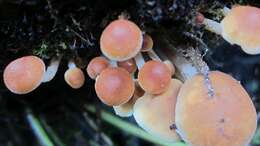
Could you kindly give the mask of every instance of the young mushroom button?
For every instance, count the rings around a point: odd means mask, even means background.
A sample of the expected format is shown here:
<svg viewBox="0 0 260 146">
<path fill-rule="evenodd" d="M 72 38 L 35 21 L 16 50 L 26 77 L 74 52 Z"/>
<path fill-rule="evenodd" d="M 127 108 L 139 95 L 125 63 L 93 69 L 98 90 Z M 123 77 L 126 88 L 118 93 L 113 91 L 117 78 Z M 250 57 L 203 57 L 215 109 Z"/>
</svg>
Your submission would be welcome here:
<svg viewBox="0 0 260 146">
<path fill-rule="evenodd" d="M 45 73 L 45 65 L 43 61 L 39 58 L 35 56 L 27 56 L 16 59 L 9 64 L 8 64 L 4 71 L 3 76 L 6 87 L 12 92 L 18 94 L 25 94 L 30 92 L 37 88 L 41 83 Z"/>
<path fill-rule="evenodd" d="M 128 20 L 122 19 L 118 19 L 120 20 L 115 20 L 108 25 L 104 30 L 102 33 L 100 40 L 100 45 L 102 53 L 107 57 L 112 60 L 119 61 L 124 61 L 134 57 L 141 50 L 143 39 L 142 33 L 139 27 L 134 23 Z"/>
<path fill-rule="evenodd" d="M 117 62 L 117 66 L 125 69 L 131 74 L 135 73 L 136 69 L 137 71 L 137 66 L 135 60 L 133 59 L 129 59 L 129 60 Z"/>
<path fill-rule="evenodd" d="M 165 91 L 171 80 L 171 76 L 172 74 L 170 70 L 164 63 L 159 61 L 152 60 L 147 62 L 146 62 L 142 68 L 140 70 L 138 74 L 138 81 L 141 87 L 147 92 L 151 94 L 159 94 Z"/>
<path fill-rule="evenodd" d="M 197 75 L 186 81 L 180 90 L 177 100 L 175 114 L 175 120 L 178 131 L 184 141 L 193 146 L 244 146 L 248 144 L 253 136 L 256 129 L 256 110 L 249 96 L 239 82 L 227 74 L 215 71 L 209 73 L 209 77 L 214 91 L 214 96 L 209 96 L 207 87 L 205 84 L 205 78 L 201 75 Z"/>
<path fill-rule="evenodd" d="M 131 76 L 125 69 L 117 67 L 109 67 L 104 70 L 101 73 L 96 79 L 95 88 L 97 95 L 104 104 L 111 106 L 117 106 L 125 103 L 129 101 L 133 95 L 134 93 L 135 87 L 134 82 Z"/>
<path fill-rule="evenodd" d="M 68 66 L 69 66 L 69 67 L 65 73 L 64 76 L 64 78 L 67 84 L 74 89 L 78 89 L 78 88 L 82 87 L 85 81 L 85 77 L 83 72 L 80 68 L 76 67 L 76 65 L 72 62 L 70 62 Z"/>
<path fill-rule="evenodd" d="M 88 74 L 91 79 L 96 79 L 96 78 L 102 71 L 108 67 L 109 67 L 109 61 L 104 57 L 96 57 L 92 59 L 89 64 L 88 63 L 87 70 L 86 68 Z"/>
</svg>

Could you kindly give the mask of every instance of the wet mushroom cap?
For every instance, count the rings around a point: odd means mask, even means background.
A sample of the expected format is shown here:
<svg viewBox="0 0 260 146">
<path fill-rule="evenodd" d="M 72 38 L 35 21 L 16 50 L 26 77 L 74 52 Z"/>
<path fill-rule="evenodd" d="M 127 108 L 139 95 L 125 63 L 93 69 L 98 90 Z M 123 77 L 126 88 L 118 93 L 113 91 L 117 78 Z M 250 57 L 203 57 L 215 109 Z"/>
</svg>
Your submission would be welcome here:
<svg viewBox="0 0 260 146">
<path fill-rule="evenodd" d="M 208 89 L 205 83 L 205 78 L 201 75 L 196 75 L 191 79 L 186 81 L 182 87 L 178 95 L 175 114 L 176 125 L 180 135 L 189 145 L 196 146 L 243 146 L 249 143 L 256 129 L 256 110 L 249 96 L 240 83 L 229 75 L 218 71 L 214 71 L 209 74 L 210 81 L 214 90 L 214 96 L 209 96 Z"/>
<path fill-rule="evenodd" d="M 109 61 L 104 57 L 103 57 L 99 56 L 101 57 L 96 57 L 92 59 L 89 63 L 87 67 L 87 69 L 86 69 L 88 74 L 91 79 L 96 79 L 96 78 L 101 72 L 103 70 L 108 67 L 109 67 Z"/>
<path fill-rule="evenodd" d="M 178 93 L 182 85 L 182 82 L 176 79 L 172 79 L 167 89 L 164 93 L 158 95 L 154 95 L 145 93 L 144 96 L 140 97 L 136 102 L 134 106 L 134 112 L 133 114 L 135 119 L 139 126 L 146 130 L 149 133 L 159 138 L 168 142 L 175 142 L 180 140 L 179 136 L 178 135 L 175 130 L 176 129 L 170 129 L 171 125 L 175 124 L 175 106 Z"/>
<path fill-rule="evenodd" d="M 125 69 L 118 67 L 108 67 L 108 68 L 102 71 L 100 75 L 96 78 L 95 88 L 97 95 L 104 104 L 111 106 L 115 106 L 123 104 L 129 101 L 133 95 L 134 93 L 135 87 L 134 82 L 131 76 Z"/>
<path fill-rule="evenodd" d="M 100 41 L 100 45 L 102 53 L 107 57 L 112 60 L 120 61 L 124 61 L 134 57 L 141 50 L 143 38 L 142 33 L 139 27 L 134 23 L 128 20 L 122 19 L 118 19 L 120 20 L 115 20 L 108 25 L 104 30 L 102 33 Z"/>
<path fill-rule="evenodd" d="M 138 81 L 141 87 L 147 92 L 151 94 L 159 94 L 165 91 L 171 80 L 171 72 L 169 68 L 162 62 L 154 60 L 153 60 L 146 62 L 142 68 L 140 70 L 138 74 Z"/>
<path fill-rule="evenodd" d="M 259 54 L 260 52 L 260 22 L 260 9 L 255 7 L 249 6 L 234 6 L 230 11 L 225 18 L 221 21 L 222 30 L 222 35 L 226 40 L 232 44 L 236 44 L 241 46 L 244 51 L 249 54 Z"/>
<path fill-rule="evenodd" d="M 25 94 L 30 92 L 37 88 L 40 85 L 44 75 L 45 71 L 45 65 L 43 61 L 39 58 L 35 56 L 26 56 L 17 59 L 8 64 L 3 73 L 4 82 L 7 88 L 12 92 L 18 94 Z"/>
<path fill-rule="evenodd" d="M 130 74 L 134 73 L 137 69 L 137 67 L 136 63 L 134 59 L 129 59 L 129 60 L 118 62 L 117 63 L 118 67 L 120 67 L 126 69 Z"/>
<path fill-rule="evenodd" d="M 113 106 L 114 110 L 116 114 L 117 115 L 123 117 L 128 117 L 132 116 L 133 112 L 133 107 L 137 99 L 144 95 L 144 91 L 143 90 L 139 85 L 137 81 L 135 83 L 135 89 L 134 94 L 130 100 L 126 103 L 118 106 Z"/>
<path fill-rule="evenodd" d="M 142 47 L 141 51 L 144 52 L 146 52 L 152 49 L 153 47 L 153 40 L 151 36 L 147 34 L 144 34 Z"/>
<path fill-rule="evenodd" d="M 80 68 L 76 67 L 72 68 L 71 68 L 66 71 L 64 75 L 64 80 L 65 78 L 66 83 L 74 89 L 78 89 L 78 88 L 82 87 L 85 81 L 85 77 L 83 72 Z"/>
</svg>

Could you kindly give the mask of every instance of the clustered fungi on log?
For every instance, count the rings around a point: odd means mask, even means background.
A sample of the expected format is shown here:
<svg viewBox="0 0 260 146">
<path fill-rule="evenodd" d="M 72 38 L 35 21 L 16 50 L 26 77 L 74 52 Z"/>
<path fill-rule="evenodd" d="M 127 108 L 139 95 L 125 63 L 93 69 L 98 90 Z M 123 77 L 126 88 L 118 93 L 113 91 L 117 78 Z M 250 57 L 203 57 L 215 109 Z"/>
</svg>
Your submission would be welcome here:
<svg viewBox="0 0 260 146">
<path fill-rule="evenodd" d="M 191 145 L 197 146 L 201 145 L 222 146 L 230 146 L 245 145 L 249 143 L 256 129 L 256 112 L 252 102 L 249 96 L 240 84 L 240 83 L 227 74 L 221 72 L 215 71 L 204 70 L 197 74 L 190 74 L 190 79 L 182 81 L 171 78 L 174 74 L 175 70 L 174 66 L 167 60 L 163 62 L 153 49 L 153 39 L 147 34 L 142 32 L 140 28 L 133 22 L 124 18 L 120 18 L 110 23 L 102 33 L 100 41 L 101 50 L 104 56 L 95 58 L 90 62 L 87 68 L 87 73 L 91 78 L 96 80 L 95 87 L 98 96 L 102 102 L 109 106 L 113 106 L 117 115 L 124 117 L 133 115 L 138 124 L 148 132 L 160 138 L 169 142 L 175 142 L 181 139 Z M 25 94 L 37 88 L 41 83 L 45 75 L 45 66 L 43 62 L 40 58 L 33 56 L 27 56 L 18 59 L 10 63 L 6 68 L 4 72 L 4 80 L 6 85 L 9 90 L 17 94 Z M 231 9 L 223 21 L 222 27 L 216 26 L 216 22 L 209 21 L 206 19 L 200 23 L 206 24 L 209 29 L 221 34 L 225 38 L 230 30 L 225 27 L 225 22 L 231 17 L 234 22 L 232 24 L 239 27 L 241 22 L 236 15 L 231 15 L 237 11 L 247 16 L 245 8 L 257 13 L 253 16 L 259 18 L 260 14 L 259 8 L 238 6 Z M 84 82 L 84 76 L 81 69 L 77 68 L 73 62 L 69 62 L 69 70 L 65 73 L 65 81 L 73 88 L 80 88 Z M 243 36 L 239 40 L 231 41 L 228 37 L 228 41 L 241 45 L 243 49 L 250 48 L 257 49 L 260 41 L 250 42 L 246 40 L 259 40 L 259 37 L 254 34 L 251 29 L 244 28 L 246 31 L 235 37 Z M 150 60 L 146 62 L 141 55 L 144 52 L 149 55 Z M 137 81 L 135 77 L 136 65 L 138 69 Z M 258 31 L 260 27 L 258 22 L 254 28 Z M 259 52 L 255 51 L 244 51 L 251 54 Z M 176 129 L 169 128 L 172 124 L 176 125 Z M 230 33 L 238 33 L 234 29 Z M 255 19 L 248 19 L 249 23 Z M 70 69 L 74 74 L 70 75 Z M 17 80 L 20 76 L 22 80 Z"/>
</svg>

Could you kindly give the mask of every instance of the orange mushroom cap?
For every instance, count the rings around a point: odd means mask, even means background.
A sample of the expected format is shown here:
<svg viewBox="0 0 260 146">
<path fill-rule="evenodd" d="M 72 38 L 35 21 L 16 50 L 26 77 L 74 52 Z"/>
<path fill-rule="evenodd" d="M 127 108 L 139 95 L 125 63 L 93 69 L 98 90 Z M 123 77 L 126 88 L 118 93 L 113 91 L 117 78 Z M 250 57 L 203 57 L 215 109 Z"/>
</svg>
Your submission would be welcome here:
<svg viewBox="0 0 260 146">
<path fill-rule="evenodd" d="M 97 95 L 103 103 L 104 103 L 110 106 L 115 106 L 123 104 L 129 101 L 133 95 L 135 89 L 134 82 L 131 76 L 125 69 L 117 67 L 109 67 L 104 70 L 101 73 L 96 79 L 95 88 Z"/>
<path fill-rule="evenodd" d="M 130 74 L 135 73 L 136 69 L 137 71 L 137 66 L 135 60 L 134 59 L 130 59 L 125 61 L 119 62 L 117 62 L 118 67 L 120 67 L 126 69 Z"/>
<path fill-rule="evenodd" d="M 139 85 L 137 81 L 135 83 L 135 89 L 134 94 L 130 100 L 126 103 L 118 106 L 113 106 L 114 110 L 116 114 L 117 115 L 123 117 L 128 117 L 132 116 L 133 112 L 133 107 L 137 99 L 144 95 L 144 91 Z"/>
<path fill-rule="evenodd" d="M 95 79 L 96 79 L 96 78 L 101 72 L 102 71 L 106 68 L 109 67 L 109 62 L 106 58 L 99 56 L 101 57 L 96 57 L 91 60 L 88 65 L 86 71 L 87 69 L 87 72 L 90 78 Z"/>
<path fill-rule="evenodd" d="M 214 97 L 209 96 L 207 85 L 205 85 L 205 78 L 201 75 L 197 75 L 184 83 L 178 95 L 175 113 L 176 126 L 182 138 L 189 144 L 193 146 L 244 146 L 249 143 L 256 129 L 256 110 L 249 96 L 239 82 L 230 76 L 224 73 L 215 71 L 209 73 L 209 77 L 214 91 Z"/>
<path fill-rule="evenodd" d="M 226 40 L 232 44 L 236 44 L 241 46 L 244 51 L 249 54 L 259 54 L 260 52 L 260 22 L 260 9 L 255 7 L 249 6 L 234 6 L 230 11 L 225 18 L 221 21 L 222 31 L 222 35 Z"/>
<path fill-rule="evenodd" d="M 166 91 L 161 94 L 157 95 L 146 94 L 138 99 L 137 100 L 134 106 L 134 112 L 133 114 L 135 119 L 139 126 L 140 126 L 144 129 L 149 133 L 159 138 L 168 142 L 175 142 L 180 140 L 179 136 L 178 135 L 175 130 L 176 129 L 170 129 L 171 125 L 175 124 L 175 106 L 178 93 L 182 85 L 182 82 L 176 79 L 172 79 Z"/>
<path fill-rule="evenodd" d="M 141 51 L 144 52 L 146 52 L 152 49 L 153 47 L 153 40 L 151 36 L 147 34 L 144 34 L 143 39 L 143 43 Z"/>
<path fill-rule="evenodd" d="M 44 75 L 45 71 L 45 65 L 43 61 L 39 58 L 35 56 L 26 56 L 17 59 L 8 64 L 3 73 L 4 82 L 7 88 L 12 92 L 18 94 L 25 94 L 30 92 L 37 88 L 40 85 Z"/>
<path fill-rule="evenodd" d="M 80 68 L 76 67 L 72 68 L 70 68 L 66 71 L 64 75 L 64 80 L 65 78 L 66 83 L 74 89 L 77 89 L 83 86 L 85 81 L 85 77 L 83 72 Z"/>
<path fill-rule="evenodd" d="M 143 37 L 140 28 L 134 23 L 128 20 L 122 19 L 118 19 L 120 20 L 115 20 L 108 25 L 102 33 L 100 41 L 100 45 L 102 53 L 107 57 L 112 60 L 121 61 L 127 60 L 137 55 L 137 54 L 140 50 L 142 46 Z"/>
<path fill-rule="evenodd" d="M 169 68 L 163 63 L 159 61 L 153 60 L 146 62 L 142 68 L 140 70 L 138 74 L 138 81 L 141 87 L 147 92 L 151 94 L 159 94 L 166 90 L 166 89 L 170 82 L 171 78 L 171 72 Z"/>
</svg>

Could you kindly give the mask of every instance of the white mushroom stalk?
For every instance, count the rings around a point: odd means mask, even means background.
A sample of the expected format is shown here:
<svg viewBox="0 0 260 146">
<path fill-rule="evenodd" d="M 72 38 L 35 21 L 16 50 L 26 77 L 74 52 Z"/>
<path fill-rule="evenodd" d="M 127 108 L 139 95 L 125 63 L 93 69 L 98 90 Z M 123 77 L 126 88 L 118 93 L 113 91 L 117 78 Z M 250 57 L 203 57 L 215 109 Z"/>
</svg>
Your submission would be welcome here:
<svg viewBox="0 0 260 146">
<path fill-rule="evenodd" d="M 204 18 L 203 24 L 204 24 L 206 29 L 210 31 L 219 35 L 223 34 L 222 33 L 222 28 L 220 23 L 216 21 L 210 19 Z"/>
<path fill-rule="evenodd" d="M 143 57 L 141 52 L 140 52 L 135 56 L 134 60 L 135 59 L 138 70 L 140 70 L 145 63 L 145 61 Z"/>
<path fill-rule="evenodd" d="M 55 76 L 58 70 L 60 62 L 62 58 L 62 55 L 61 55 L 57 57 L 53 57 L 51 60 L 49 65 L 46 70 L 44 77 L 42 81 L 43 83 L 51 81 Z"/>
<path fill-rule="evenodd" d="M 157 55 L 153 49 L 152 49 L 147 52 L 149 56 L 152 60 L 162 61 L 158 55 Z"/>
<path fill-rule="evenodd" d="M 225 6 L 222 10 L 223 15 L 225 16 L 230 12 L 230 8 L 229 8 Z"/>
</svg>

